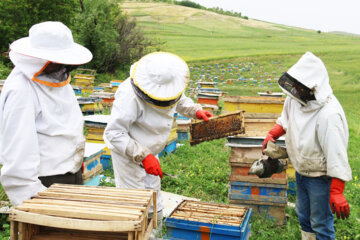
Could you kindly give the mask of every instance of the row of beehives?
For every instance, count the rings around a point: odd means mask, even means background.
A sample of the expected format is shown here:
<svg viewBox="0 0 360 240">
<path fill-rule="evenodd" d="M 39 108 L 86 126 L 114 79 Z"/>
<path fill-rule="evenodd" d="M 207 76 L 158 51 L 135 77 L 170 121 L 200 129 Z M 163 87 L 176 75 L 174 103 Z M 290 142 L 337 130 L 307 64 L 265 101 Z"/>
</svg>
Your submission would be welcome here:
<svg viewBox="0 0 360 240">
<path fill-rule="evenodd" d="M 229 63 L 228 66 L 224 66 L 224 64 L 219 64 L 203 66 L 190 66 L 190 70 L 192 79 L 197 79 L 205 81 L 210 81 L 221 82 L 236 78 L 240 82 L 245 80 L 249 81 L 251 78 L 255 79 L 259 82 L 272 79 L 276 82 L 283 71 L 283 67 L 281 61 L 272 61 L 271 71 L 265 71 L 264 67 L 252 62 L 246 63 Z M 273 65 L 275 64 L 279 65 L 276 67 Z"/>
<path fill-rule="evenodd" d="M 78 101 L 82 111 L 86 115 L 98 113 L 102 113 L 106 109 L 111 110 L 112 104 L 114 100 L 114 96 L 116 91 L 122 80 L 113 80 L 109 83 L 103 83 L 95 87 L 94 84 L 96 71 L 91 69 L 77 69 L 77 70 L 74 76 L 74 83 L 72 86 L 76 95 L 78 96 Z"/>
</svg>

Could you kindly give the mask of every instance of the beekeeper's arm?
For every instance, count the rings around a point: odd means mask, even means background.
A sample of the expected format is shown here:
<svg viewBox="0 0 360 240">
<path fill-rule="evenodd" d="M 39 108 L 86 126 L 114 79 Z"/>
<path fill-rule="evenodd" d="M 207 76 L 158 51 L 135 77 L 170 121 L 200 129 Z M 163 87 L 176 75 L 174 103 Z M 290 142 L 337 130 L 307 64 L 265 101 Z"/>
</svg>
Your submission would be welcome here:
<svg viewBox="0 0 360 240">
<path fill-rule="evenodd" d="M 3 117 L 1 120 L 1 128 L 3 140 L 1 139 L 2 150 L 1 155 L 3 162 L 3 166 L 1 170 L 1 183 L 9 199 L 13 205 L 19 205 L 25 200 L 37 195 L 38 192 L 47 188 L 42 184 L 38 177 L 38 171 L 40 163 L 40 158 L 36 127 L 35 124 L 36 114 L 32 96 L 27 88 L 10 91 L 4 101 Z"/>
<path fill-rule="evenodd" d="M 202 110 L 202 108 L 200 104 L 195 104 L 192 99 L 191 99 L 187 97 L 183 94 L 176 107 L 176 111 L 180 113 L 182 115 L 191 118 L 204 119 L 202 120 L 208 121 L 208 118 L 214 116 L 210 112 Z"/>
<path fill-rule="evenodd" d="M 284 103 L 283 112 L 282 110 L 281 116 L 277 119 L 276 123 L 270 131 L 269 131 L 262 144 L 262 151 L 264 151 L 266 149 L 268 141 L 269 142 L 270 141 L 275 143 L 277 139 L 285 134 L 288 124 L 288 115 L 289 103 L 290 99 L 291 98 L 287 97 Z"/>
<path fill-rule="evenodd" d="M 319 119 L 317 130 L 318 138 L 326 160 L 327 171 L 327 175 L 332 178 L 330 189 L 330 195 L 329 202 L 333 213 L 336 213 L 337 218 L 341 218 L 344 219 L 349 217 L 350 213 L 350 207 L 344 195 L 345 181 L 349 181 L 352 179 L 351 170 L 348 162 L 347 151 L 348 136 L 346 123 L 346 119 L 344 119 L 338 114 L 331 114 Z"/>
<path fill-rule="evenodd" d="M 139 110 L 136 104 L 136 101 L 131 101 L 131 99 L 124 100 L 120 98 L 114 103 L 112 111 L 111 118 L 105 130 L 104 135 L 104 139 L 107 145 L 111 151 L 117 152 L 130 158 L 134 162 L 138 164 L 142 163 L 143 166 L 148 174 L 159 175 L 162 179 L 162 173 L 158 159 L 157 159 L 150 153 L 149 149 L 144 146 L 134 139 L 129 135 L 129 131 L 130 127 L 137 119 L 138 112 Z"/>
<path fill-rule="evenodd" d="M 142 161 L 150 152 L 147 148 L 129 136 L 129 132 L 130 126 L 137 120 L 138 109 L 135 102 L 132 102 L 131 99 L 126 100 L 124 99 L 118 99 L 114 103 L 110 120 L 105 130 L 104 135 L 104 139 L 110 149 L 111 150 L 127 156 L 136 163 L 141 163 Z"/>
</svg>

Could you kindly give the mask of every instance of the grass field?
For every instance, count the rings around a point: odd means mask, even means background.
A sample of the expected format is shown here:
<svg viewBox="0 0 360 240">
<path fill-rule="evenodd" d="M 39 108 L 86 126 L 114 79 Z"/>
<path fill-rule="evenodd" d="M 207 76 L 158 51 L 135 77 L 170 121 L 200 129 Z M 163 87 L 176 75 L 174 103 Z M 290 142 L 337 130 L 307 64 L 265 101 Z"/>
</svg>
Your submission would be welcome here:
<svg viewBox="0 0 360 240">
<path fill-rule="evenodd" d="M 344 109 L 348 120 L 350 135 L 348 151 L 349 160 L 353 173 L 353 181 L 346 184 L 345 194 L 351 206 L 351 214 L 350 219 L 343 221 L 336 220 L 336 239 L 360 239 L 360 147 L 360 66 L 360 37 L 323 33 L 319 34 L 314 30 L 307 30 L 253 20 L 248 20 L 220 15 L 210 12 L 162 3 L 142 3 L 125 1 L 121 6 L 125 12 L 136 18 L 139 24 L 148 35 L 163 42 L 162 50 L 172 52 L 184 58 L 193 69 L 204 67 L 206 75 L 207 66 L 212 66 L 209 76 L 216 75 L 220 77 L 222 73 L 215 70 L 213 66 L 223 64 L 225 68 L 230 65 L 256 63 L 249 72 L 223 72 L 223 80 L 219 80 L 219 88 L 231 95 L 257 95 L 258 91 L 279 90 L 274 81 L 271 88 L 266 83 L 268 76 L 262 76 L 266 71 L 274 79 L 290 67 L 307 51 L 311 51 L 323 60 L 329 73 L 331 86 Z M 225 146 L 225 139 L 220 139 L 190 147 L 189 142 L 177 149 L 175 153 L 161 158 L 163 171 L 180 176 L 177 180 L 165 177 L 162 182 L 163 190 L 192 197 L 200 198 L 201 200 L 227 203 L 227 199 L 230 167 L 227 161 L 231 150 Z M 295 212 L 293 208 L 285 209 L 290 217 L 286 227 L 278 227 L 272 222 L 260 217 L 252 217 L 252 239 L 300 239 L 300 229 Z M 233 83 L 228 85 L 226 79 L 236 79 L 240 77 L 257 79 L 258 83 L 252 86 L 250 82 L 246 84 Z M 201 73 L 193 71 L 191 75 L 193 84 L 200 78 Z M 0 239 L 4 238 L 8 235 L 0 233 Z M 8 231 L 8 225 L 0 227 Z M 259 73 L 259 67 L 263 67 L 262 73 Z M 294 203 L 294 196 L 288 199 Z M 258 85 L 263 80 L 265 84 Z M 121 76 L 126 77 L 127 73 Z"/>
</svg>

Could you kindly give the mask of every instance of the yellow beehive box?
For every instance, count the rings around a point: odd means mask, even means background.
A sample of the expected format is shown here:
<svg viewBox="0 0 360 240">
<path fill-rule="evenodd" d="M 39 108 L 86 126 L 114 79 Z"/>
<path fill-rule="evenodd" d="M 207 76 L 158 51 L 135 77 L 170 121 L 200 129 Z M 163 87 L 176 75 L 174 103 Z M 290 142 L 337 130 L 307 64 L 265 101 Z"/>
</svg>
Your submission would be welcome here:
<svg viewBox="0 0 360 240">
<path fill-rule="evenodd" d="M 233 112 L 241 110 L 245 110 L 245 117 L 262 118 L 262 117 L 269 118 L 269 117 L 274 118 L 279 117 L 283 109 L 283 106 L 285 98 L 277 97 L 250 96 L 223 96 L 224 106 L 224 112 Z"/>
</svg>

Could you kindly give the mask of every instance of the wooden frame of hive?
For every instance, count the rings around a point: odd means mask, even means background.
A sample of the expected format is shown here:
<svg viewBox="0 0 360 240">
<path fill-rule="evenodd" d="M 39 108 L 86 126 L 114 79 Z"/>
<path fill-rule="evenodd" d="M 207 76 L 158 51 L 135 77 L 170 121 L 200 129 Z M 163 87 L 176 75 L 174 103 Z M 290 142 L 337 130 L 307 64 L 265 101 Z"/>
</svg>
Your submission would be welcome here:
<svg viewBox="0 0 360 240">
<path fill-rule="evenodd" d="M 137 240 L 148 239 L 152 230 L 157 227 L 156 213 L 153 218 L 149 221 L 148 214 L 152 202 L 156 212 L 156 192 L 152 190 L 128 189 L 59 184 L 54 184 L 46 190 L 38 193 L 38 196 L 32 199 L 24 201 L 21 205 L 14 207 L 10 212 L 9 218 L 11 226 L 10 239 L 13 240 L 18 239 L 22 240 L 35 239 L 86 239 L 90 240 L 101 239 L 132 239 Z"/>
<path fill-rule="evenodd" d="M 204 141 L 207 141 L 224 137 L 245 133 L 244 111 L 240 111 L 232 113 L 224 114 L 219 116 L 210 118 L 208 122 L 201 120 L 196 120 L 191 122 L 190 127 L 190 145 L 194 145 Z"/>
</svg>

